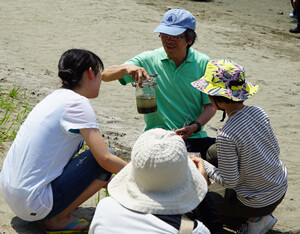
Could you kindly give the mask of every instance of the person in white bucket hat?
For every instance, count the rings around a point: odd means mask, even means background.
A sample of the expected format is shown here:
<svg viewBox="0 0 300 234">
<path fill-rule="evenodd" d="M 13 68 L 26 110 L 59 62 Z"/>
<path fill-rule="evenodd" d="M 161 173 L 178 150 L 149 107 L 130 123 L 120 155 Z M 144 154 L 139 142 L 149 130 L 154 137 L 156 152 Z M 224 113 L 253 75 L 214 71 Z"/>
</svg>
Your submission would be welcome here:
<svg viewBox="0 0 300 234">
<path fill-rule="evenodd" d="M 90 228 L 89 233 L 116 233 L 120 234 L 125 233 L 155 233 L 179 233 L 181 218 L 182 214 L 189 212 L 196 208 L 206 195 L 207 191 L 207 182 L 192 160 L 188 157 L 184 141 L 172 131 L 157 128 L 148 131 L 144 133 L 138 138 L 133 147 L 131 157 L 131 162 L 118 173 L 108 185 L 108 191 L 111 196 L 101 200 L 98 204 Z M 199 220 L 193 220 L 191 233 L 210 233 L 208 229 Z"/>
</svg>

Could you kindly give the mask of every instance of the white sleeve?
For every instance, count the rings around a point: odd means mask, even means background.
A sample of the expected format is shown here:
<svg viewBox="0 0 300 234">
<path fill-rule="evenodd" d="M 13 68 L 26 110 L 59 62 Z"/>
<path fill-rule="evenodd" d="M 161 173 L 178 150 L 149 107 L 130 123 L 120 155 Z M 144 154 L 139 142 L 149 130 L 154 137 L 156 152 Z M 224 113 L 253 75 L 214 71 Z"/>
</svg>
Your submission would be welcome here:
<svg viewBox="0 0 300 234">
<path fill-rule="evenodd" d="M 75 102 L 73 98 L 72 102 L 67 102 L 65 105 L 65 110 L 61 120 L 62 127 L 67 131 L 73 130 L 77 130 L 85 128 L 95 128 L 99 129 L 99 128 L 94 110 L 90 102 L 87 98 L 82 97 L 80 98 L 75 100 Z"/>
</svg>

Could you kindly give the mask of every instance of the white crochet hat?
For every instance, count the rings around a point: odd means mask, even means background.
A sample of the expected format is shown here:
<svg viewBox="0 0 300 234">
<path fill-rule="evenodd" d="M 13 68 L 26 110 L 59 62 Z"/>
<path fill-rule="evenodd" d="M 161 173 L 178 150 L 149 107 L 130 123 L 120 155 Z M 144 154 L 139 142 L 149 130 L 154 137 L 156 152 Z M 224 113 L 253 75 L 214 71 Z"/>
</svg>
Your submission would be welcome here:
<svg viewBox="0 0 300 234">
<path fill-rule="evenodd" d="M 207 192 L 207 184 L 204 178 L 188 156 L 185 144 L 181 137 L 177 135 L 172 131 L 157 128 L 145 132 L 138 138 L 133 147 L 131 157 L 131 162 L 120 171 L 112 180 L 108 186 L 108 191 L 110 195 L 122 205 L 127 208 L 136 211 L 146 213 L 171 215 L 174 214 L 182 214 L 193 210 L 203 199 Z"/>
</svg>

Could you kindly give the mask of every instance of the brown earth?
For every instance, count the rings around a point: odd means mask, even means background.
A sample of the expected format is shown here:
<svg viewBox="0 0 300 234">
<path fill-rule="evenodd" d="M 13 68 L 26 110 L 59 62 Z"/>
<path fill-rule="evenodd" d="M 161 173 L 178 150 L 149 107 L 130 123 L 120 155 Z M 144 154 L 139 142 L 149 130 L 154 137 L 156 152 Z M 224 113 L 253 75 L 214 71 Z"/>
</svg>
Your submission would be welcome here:
<svg viewBox="0 0 300 234">
<path fill-rule="evenodd" d="M 120 64 L 140 52 L 153 49 L 161 46 L 159 38 L 153 31 L 160 21 L 165 11 L 171 8 L 180 7 L 191 11 L 197 19 L 197 29 L 198 39 L 193 47 L 214 59 L 229 58 L 245 67 L 247 79 L 261 86 L 257 95 L 246 103 L 250 105 L 257 105 L 265 109 L 269 116 L 281 148 L 281 158 L 288 168 L 289 176 L 289 189 L 284 200 L 273 214 L 279 219 L 272 233 L 299 233 L 300 204 L 298 200 L 300 189 L 299 181 L 300 177 L 299 169 L 300 163 L 298 153 L 300 149 L 299 143 L 300 115 L 299 101 L 300 81 L 300 35 L 289 34 L 288 30 L 296 26 L 295 21 L 288 16 L 292 9 L 289 0 L 250 0 L 231 0 L 201 1 L 175 0 L 129 0 L 125 1 L 111 0 L 95 1 L 63 0 L 59 1 L 33 0 L 24 1 L 20 0 L 10 1 L 0 0 L 0 87 L 5 90 L 14 86 L 21 87 L 30 97 L 33 105 L 60 86 L 57 76 L 57 63 L 60 56 L 65 50 L 72 48 L 83 48 L 91 50 L 100 56 L 106 65 Z M 102 83 L 99 98 L 92 100 L 101 129 L 107 143 L 121 156 L 129 160 L 132 145 L 143 129 L 143 117 L 136 112 L 134 89 L 129 86 L 122 87 L 116 82 Z M 15 216 L 0 195 L 0 233 L 43 233 L 42 223 L 36 222 L 32 223 L 24 222 Z M 77 216 L 91 220 L 98 197 L 94 196 L 75 211 Z M 221 115 L 218 113 L 211 121 L 211 125 L 219 128 Z M 0 159 L 0 168 L 10 143 L 8 142 Z M 209 135 L 214 136 L 215 133 L 207 129 Z"/>
</svg>

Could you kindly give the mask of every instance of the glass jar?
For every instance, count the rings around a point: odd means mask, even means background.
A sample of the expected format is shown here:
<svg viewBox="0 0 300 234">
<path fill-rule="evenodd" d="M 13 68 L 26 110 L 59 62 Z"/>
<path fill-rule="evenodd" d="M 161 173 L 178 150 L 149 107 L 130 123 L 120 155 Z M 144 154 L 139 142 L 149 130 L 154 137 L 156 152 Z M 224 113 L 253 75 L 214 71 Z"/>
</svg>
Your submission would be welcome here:
<svg viewBox="0 0 300 234">
<path fill-rule="evenodd" d="M 137 109 L 138 113 L 143 114 L 147 114 L 152 113 L 157 111 L 157 105 L 156 98 L 155 89 L 157 86 L 156 82 L 155 81 L 149 82 L 145 79 L 143 79 L 143 82 L 141 87 L 140 88 L 136 82 L 133 83 L 133 85 L 136 89 L 136 101 Z"/>
</svg>

